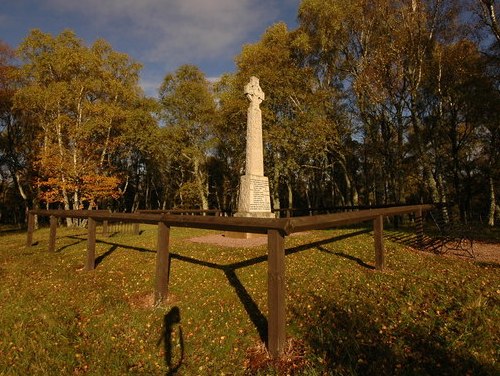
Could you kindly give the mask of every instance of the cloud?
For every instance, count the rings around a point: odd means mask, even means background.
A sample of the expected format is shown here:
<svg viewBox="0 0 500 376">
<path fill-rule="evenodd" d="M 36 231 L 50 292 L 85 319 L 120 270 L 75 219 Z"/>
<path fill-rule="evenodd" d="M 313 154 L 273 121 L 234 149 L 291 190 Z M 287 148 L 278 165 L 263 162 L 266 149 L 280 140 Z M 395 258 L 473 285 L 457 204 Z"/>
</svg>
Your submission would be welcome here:
<svg viewBox="0 0 500 376">
<path fill-rule="evenodd" d="M 55 11 L 72 13 L 77 12 L 86 18 L 96 27 L 110 33 L 113 37 L 104 37 L 114 43 L 113 38 L 126 38 L 128 43 L 135 44 L 136 57 L 145 62 L 155 63 L 168 61 L 168 66 L 177 66 L 184 63 L 192 63 L 197 64 L 203 61 L 213 61 L 223 54 L 226 60 L 228 52 L 238 53 L 242 43 L 249 42 L 256 33 L 260 35 L 276 16 L 278 11 L 276 1 L 234 0 L 82 0 L 75 1 L 58 0 L 46 0 L 46 4 Z"/>
</svg>

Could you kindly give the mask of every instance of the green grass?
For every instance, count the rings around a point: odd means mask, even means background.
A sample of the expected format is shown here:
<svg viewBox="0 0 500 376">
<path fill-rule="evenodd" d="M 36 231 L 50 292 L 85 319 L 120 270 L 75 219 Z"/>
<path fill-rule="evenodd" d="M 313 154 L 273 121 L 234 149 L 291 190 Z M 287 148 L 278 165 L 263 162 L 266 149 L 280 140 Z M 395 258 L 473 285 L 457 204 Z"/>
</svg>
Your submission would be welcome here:
<svg viewBox="0 0 500 376">
<path fill-rule="evenodd" d="M 172 261 L 168 301 L 157 308 L 151 305 L 155 265 L 156 227 L 142 225 L 142 235 L 116 234 L 108 238 L 98 237 L 97 249 L 98 265 L 94 271 L 81 271 L 85 260 L 86 234 L 84 230 L 58 229 L 57 252 L 47 252 L 48 229 L 35 231 L 36 246 L 25 249 L 25 232 L 0 232 L 0 375 L 43 375 L 62 374 L 116 375 L 129 374 L 160 375 L 289 374 L 322 375 L 327 374 L 478 375 L 499 374 L 500 268 L 417 252 L 386 239 L 386 272 L 374 271 L 373 234 L 356 228 L 315 232 L 287 238 L 286 276 L 287 280 L 287 336 L 293 340 L 283 360 L 274 363 L 267 360 L 259 345 L 266 332 L 267 298 L 266 246 L 241 249 L 191 243 L 186 238 L 210 233 L 200 230 L 173 228 L 171 244 Z"/>
</svg>

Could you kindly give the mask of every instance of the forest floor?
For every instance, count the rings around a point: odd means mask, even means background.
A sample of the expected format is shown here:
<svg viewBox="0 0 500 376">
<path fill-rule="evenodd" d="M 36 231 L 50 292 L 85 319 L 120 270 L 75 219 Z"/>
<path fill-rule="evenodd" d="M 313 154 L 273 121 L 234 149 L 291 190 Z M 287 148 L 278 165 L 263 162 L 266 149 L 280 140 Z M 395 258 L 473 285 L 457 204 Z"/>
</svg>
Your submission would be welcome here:
<svg viewBox="0 0 500 376">
<path fill-rule="evenodd" d="M 283 357 L 275 362 L 268 357 L 264 346 L 267 330 L 267 255 L 266 238 L 234 239 L 212 231 L 173 228 L 171 232 L 171 268 L 168 299 L 160 305 L 153 305 L 153 298 L 157 228 L 141 224 L 141 236 L 117 232 L 108 237 L 97 236 L 96 270 L 83 272 L 86 250 L 86 229 L 58 228 L 56 252 L 48 253 L 48 228 L 37 230 L 34 235 L 35 245 L 25 249 L 25 231 L 0 231 L 0 375 L 46 375 L 56 372 L 61 375 L 121 375 L 125 373 L 151 375 L 399 375 L 422 374 L 461 375 L 471 374 L 496 375 L 500 373 L 499 357 L 500 273 L 495 235 L 474 243 L 475 258 L 447 254 L 443 256 L 417 250 L 408 243 L 415 232 L 385 231 L 386 269 L 382 273 L 374 270 L 373 234 L 370 228 L 348 228 L 304 233 L 286 238 L 286 284 L 287 346 Z"/>
<path fill-rule="evenodd" d="M 476 241 L 473 245 L 474 253 L 476 261 L 483 262 L 488 262 L 500 264 L 500 243 L 487 242 L 481 241 Z"/>
</svg>

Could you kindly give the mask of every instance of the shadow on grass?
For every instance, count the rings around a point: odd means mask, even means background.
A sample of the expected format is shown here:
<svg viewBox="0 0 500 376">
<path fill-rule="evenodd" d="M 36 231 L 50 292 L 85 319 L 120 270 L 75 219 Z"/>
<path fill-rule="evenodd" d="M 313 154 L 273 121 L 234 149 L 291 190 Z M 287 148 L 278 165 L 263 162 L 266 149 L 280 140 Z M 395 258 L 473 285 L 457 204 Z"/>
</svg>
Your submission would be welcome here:
<svg viewBox="0 0 500 376">
<path fill-rule="evenodd" d="M 257 264 L 267 260 L 267 256 L 261 256 L 240 262 L 227 265 L 218 264 L 196 259 L 174 253 L 170 253 L 171 259 L 187 262 L 193 264 L 220 270 L 223 271 L 226 278 L 235 291 L 237 296 L 255 327 L 261 340 L 267 344 L 267 319 L 260 310 L 258 306 L 239 279 L 236 274 L 237 269 Z"/>
<path fill-rule="evenodd" d="M 0 226 L 0 237 L 4 235 L 6 236 L 9 235 L 25 233 L 27 232 L 27 228 L 12 227 L 6 226 Z"/>
<path fill-rule="evenodd" d="M 399 229 L 399 231 L 387 231 L 384 233 L 384 237 L 392 241 L 412 248 L 417 249 L 428 252 L 438 254 L 442 252 L 443 240 L 438 237 L 432 237 L 424 234 L 423 238 L 422 243 L 419 243 L 417 236 L 414 229 L 407 230 L 407 231 Z"/>
<path fill-rule="evenodd" d="M 157 347 L 163 343 L 164 349 L 164 357 L 168 370 L 166 374 L 168 376 L 174 376 L 182 365 L 184 358 L 184 341 L 181 323 L 180 309 L 175 305 L 164 317 L 163 322 L 162 334 L 157 344 Z M 179 345 L 179 355 L 174 354 L 176 346 L 176 337 L 177 337 Z M 177 327 L 178 333 L 174 336 L 174 331 Z"/>
<path fill-rule="evenodd" d="M 342 240 L 346 239 L 371 232 L 371 229 L 362 229 L 355 232 L 349 233 L 342 235 L 336 236 L 318 241 L 290 248 L 285 251 L 287 256 L 288 255 L 314 248 L 318 248 L 322 246 L 333 242 Z"/>
<path fill-rule="evenodd" d="M 109 245 L 116 248 L 112 250 L 114 251 L 117 247 L 129 250 L 132 250 L 140 252 L 156 253 L 156 250 L 152 250 L 147 248 L 132 246 L 126 244 L 122 244 L 114 242 L 107 241 L 100 239 L 96 239 L 96 244 L 104 244 Z M 59 248 L 58 251 L 71 246 L 74 245 L 84 242 L 86 242 L 86 239 L 83 239 L 77 236 L 67 236 L 67 238 L 75 239 L 79 240 L 78 242 Z M 103 259 L 111 254 L 113 252 L 106 251 L 106 255 Z"/>
<path fill-rule="evenodd" d="M 185 262 L 215 269 L 221 270 L 234 290 L 243 307 L 254 325 L 262 342 L 267 343 L 267 334 L 268 322 L 266 317 L 260 310 L 257 304 L 236 275 L 236 270 L 255 265 L 267 261 L 267 254 L 230 264 L 218 264 L 170 252 L 170 259 L 174 259 Z M 334 253 L 321 246 L 337 241 L 349 238 L 370 232 L 372 230 L 367 229 L 363 229 L 358 231 L 322 240 L 293 247 L 285 250 L 286 256 L 316 248 L 323 252 L 326 252 L 332 255 L 349 259 L 366 268 L 374 268 L 365 263 L 360 259 L 340 252 Z M 96 266 L 101 263 L 118 248 L 122 248 L 135 251 L 156 253 L 156 251 L 145 248 L 110 242 L 98 239 L 97 243 L 110 245 L 112 247 L 103 254 L 96 258 Z M 75 239 L 83 240 L 77 237 Z"/>
<path fill-rule="evenodd" d="M 375 270 L 375 267 L 371 265 L 366 263 L 361 259 L 357 257 L 350 255 L 347 254 L 343 252 L 333 252 L 321 246 L 319 246 L 316 248 L 322 252 L 323 252 L 341 257 L 349 260 L 354 261 L 359 265 L 363 267 L 371 270 Z"/>
<path fill-rule="evenodd" d="M 56 249 L 56 252 L 61 252 L 68 248 L 76 245 L 85 242 L 85 239 L 81 239 L 77 238 L 80 240 L 69 244 L 67 244 L 65 245 Z"/>
<path fill-rule="evenodd" d="M 114 252 L 118 247 L 118 245 L 112 245 L 109 250 L 95 258 L 95 267 L 97 267 L 103 260 Z"/>
<path fill-rule="evenodd" d="M 476 262 L 475 264 L 480 267 L 485 268 L 497 269 L 500 268 L 500 264 L 495 262 L 481 261 L 480 262 Z"/>
<path fill-rule="evenodd" d="M 291 308 L 293 320 L 302 326 L 305 339 L 315 355 L 314 359 L 323 359 L 318 366 L 329 374 L 370 375 L 491 375 L 498 374 L 492 365 L 486 365 L 479 362 L 464 348 L 452 348 L 452 344 L 439 333 L 439 328 L 430 328 L 417 320 L 411 325 L 397 327 L 391 330 L 384 326 L 384 317 L 389 313 L 384 309 L 366 302 L 351 309 L 330 300 L 316 299 L 311 312 L 319 312 L 319 315 L 303 316 L 303 308 L 296 306 Z"/>
<path fill-rule="evenodd" d="M 223 265 L 205 261 L 174 253 L 170 253 L 170 257 L 178 260 L 223 271 L 229 283 L 233 288 L 240 301 L 256 329 L 262 342 L 267 343 L 268 339 L 267 336 L 268 322 L 266 316 L 260 310 L 257 304 L 236 275 L 236 270 L 246 267 L 252 266 L 267 261 L 267 255 L 264 255 L 231 264 Z M 370 230 L 363 229 L 355 232 L 333 237 L 315 242 L 297 246 L 285 250 L 286 256 L 316 248 L 322 248 L 323 245 L 327 244 L 359 235 L 370 232 Z M 361 265 L 367 267 L 372 267 L 353 257 L 351 259 Z M 344 254 L 330 253 L 333 255 L 344 257 Z"/>
</svg>

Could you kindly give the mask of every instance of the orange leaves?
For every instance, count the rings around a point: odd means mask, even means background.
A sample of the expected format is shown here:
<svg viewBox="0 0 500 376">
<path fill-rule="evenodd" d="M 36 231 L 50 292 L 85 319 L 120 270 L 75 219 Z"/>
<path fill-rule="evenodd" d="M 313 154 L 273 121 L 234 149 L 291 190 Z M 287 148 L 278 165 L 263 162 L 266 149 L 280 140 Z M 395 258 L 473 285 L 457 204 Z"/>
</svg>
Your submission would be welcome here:
<svg viewBox="0 0 500 376">
<path fill-rule="evenodd" d="M 49 203 L 62 202 L 64 197 L 64 193 L 69 194 L 74 192 L 78 192 L 81 198 L 82 203 L 86 202 L 93 203 L 99 199 L 110 198 L 116 199 L 120 197 L 120 192 L 118 188 L 121 181 L 117 176 L 107 176 L 96 174 L 83 175 L 81 178 L 68 178 L 50 177 L 45 180 L 39 179 L 36 183 L 40 191 L 40 199 Z"/>
<path fill-rule="evenodd" d="M 66 189 L 66 184 L 59 179 L 55 178 L 49 178 L 43 182 L 40 178 L 34 184 L 39 188 L 40 194 L 39 192 L 39 197 L 42 201 L 46 201 L 47 203 L 62 202 L 63 200 L 63 190 Z"/>
<path fill-rule="evenodd" d="M 120 184 L 120 179 L 115 176 L 106 176 L 100 175 L 94 174 L 96 175 L 88 175 L 83 177 L 82 198 L 84 200 L 94 201 L 101 198 L 110 197 L 116 199 L 120 197 L 120 193 L 118 189 L 118 185 Z"/>
</svg>

